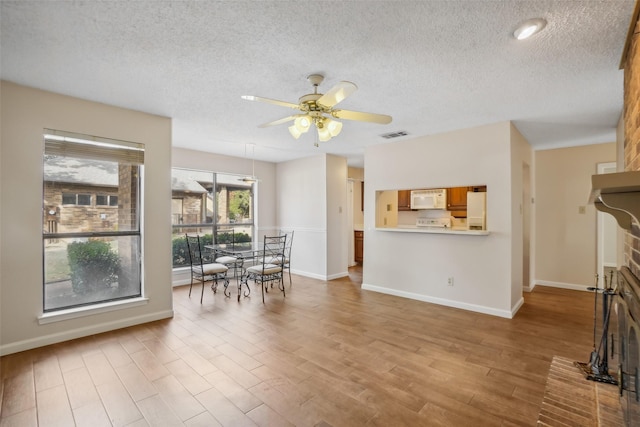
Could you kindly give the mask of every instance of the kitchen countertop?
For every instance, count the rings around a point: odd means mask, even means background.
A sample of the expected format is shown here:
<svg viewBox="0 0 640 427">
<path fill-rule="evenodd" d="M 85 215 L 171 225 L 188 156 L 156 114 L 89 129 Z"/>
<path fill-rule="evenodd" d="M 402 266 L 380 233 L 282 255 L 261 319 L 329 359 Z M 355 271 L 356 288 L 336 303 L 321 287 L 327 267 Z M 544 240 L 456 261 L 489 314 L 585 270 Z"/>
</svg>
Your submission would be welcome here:
<svg viewBox="0 0 640 427">
<path fill-rule="evenodd" d="M 420 227 L 409 225 L 400 225 L 396 227 L 376 227 L 377 232 L 378 231 L 403 232 L 429 234 L 450 234 L 461 235 L 484 236 L 491 234 L 488 230 L 468 230 L 464 228 L 446 228 L 424 227 Z"/>
</svg>

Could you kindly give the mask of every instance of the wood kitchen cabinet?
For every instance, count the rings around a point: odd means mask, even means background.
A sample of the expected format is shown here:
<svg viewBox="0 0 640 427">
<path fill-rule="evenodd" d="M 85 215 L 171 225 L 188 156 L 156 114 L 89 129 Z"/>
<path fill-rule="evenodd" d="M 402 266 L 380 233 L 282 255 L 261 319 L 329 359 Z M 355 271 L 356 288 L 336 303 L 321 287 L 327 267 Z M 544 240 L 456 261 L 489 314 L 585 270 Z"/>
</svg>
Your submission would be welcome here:
<svg viewBox="0 0 640 427">
<path fill-rule="evenodd" d="M 354 233 L 354 261 L 359 264 L 362 264 L 363 260 L 363 247 L 364 231 L 355 230 Z"/>
<path fill-rule="evenodd" d="M 398 190 L 398 211 L 410 211 L 411 209 L 411 190 Z"/>
<path fill-rule="evenodd" d="M 467 192 L 486 192 L 486 186 L 467 186 L 465 187 L 453 187 L 447 189 L 447 208 L 454 217 L 467 217 Z"/>
<path fill-rule="evenodd" d="M 447 204 L 448 210 L 453 211 L 466 211 L 467 203 L 467 193 L 469 187 L 454 187 L 448 189 L 447 194 Z"/>
</svg>

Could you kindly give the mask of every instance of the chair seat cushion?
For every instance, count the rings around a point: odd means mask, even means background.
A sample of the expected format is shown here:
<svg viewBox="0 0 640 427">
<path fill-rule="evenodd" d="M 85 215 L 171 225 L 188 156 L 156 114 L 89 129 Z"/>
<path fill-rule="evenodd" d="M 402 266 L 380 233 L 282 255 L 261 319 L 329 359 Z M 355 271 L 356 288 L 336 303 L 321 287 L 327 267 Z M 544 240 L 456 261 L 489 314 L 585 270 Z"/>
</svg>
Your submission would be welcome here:
<svg viewBox="0 0 640 427">
<path fill-rule="evenodd" d="M 208 264 L 204 264 L 202 268 L 203 270 L 203 274 L 206 275 L 210 275 L 215 274 L 224 273 L 228 271 L 228 267 L 222 264 L 218 263 L 210 263 Z M 197 270 L 200 270 L 200 266 L 196 266 Z"/>
<path fill-rule="evenodd" d="M 250 273 L 259 275 L 264 274 L 274 274 L 282 271 L 282 267 L 278 265 L 272 264 L 263 264 L 265 265 L 259 264 L 248 268 L 246 271 Z"/>
<path fill-rule="evenodd" d="M 215 259 L 216 264 L 217 263 L 224 264 L 232 264 L 237 262 L 238 260 L 238 258 L 230 256 L 222 256 Z"/>
<path fill-rule="evenodd" d="M 281 262 L 282 258 L 275 257 L 270 260 L 269 261 L 270 264 L 274 264 L 279 265 Z M 288 264 L 289 263 L 289 259 L 287 258 L 284 259 L 284 264 Z"/>
</svg>

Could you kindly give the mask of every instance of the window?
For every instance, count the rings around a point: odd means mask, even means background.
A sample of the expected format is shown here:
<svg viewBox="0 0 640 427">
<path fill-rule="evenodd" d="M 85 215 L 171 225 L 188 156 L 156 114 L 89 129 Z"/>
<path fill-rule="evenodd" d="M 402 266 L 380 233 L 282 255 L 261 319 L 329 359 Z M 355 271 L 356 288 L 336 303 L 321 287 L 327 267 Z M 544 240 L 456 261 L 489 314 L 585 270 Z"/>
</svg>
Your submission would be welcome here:
<svg viewBox="0 0 640 427">
<path fill-rule="evenodd" d="M 74 205 L 91 206 L 91 194 L 63 193 L 62 194 L 62 203 L 65 204 Z"/>
<path fill-rule="evenodd" d="M 185 233 L 202 233 L 204 243 L 225 243 L 251 246 L 254 230 L 254 184 L 241 181 L 242 176 L 175 168 L 172 171 L 172 184 L 173 268 L 182 267 L 188 264 L 186 253 Z"/>
<path fill-rule="evenodd" d="M 47 312 L 142 296 L 141 270 L 141 187 L 144 159 L 144 145 L 45 129 L 43 167 L 44 171 L 43 192 L 43 210 L 44 293 L 43 310 Z M 104 206 L 114 206 L 118 209 L 104 210 Z M 91 201 L 95 196 L 95 206 Z"/>
<path fill-rule="evenodd" d="M 99 206 L 117 206 L 118 204 L 118 197 L 114 195 L 96 195 L 96 205 Z"/>
</svg>

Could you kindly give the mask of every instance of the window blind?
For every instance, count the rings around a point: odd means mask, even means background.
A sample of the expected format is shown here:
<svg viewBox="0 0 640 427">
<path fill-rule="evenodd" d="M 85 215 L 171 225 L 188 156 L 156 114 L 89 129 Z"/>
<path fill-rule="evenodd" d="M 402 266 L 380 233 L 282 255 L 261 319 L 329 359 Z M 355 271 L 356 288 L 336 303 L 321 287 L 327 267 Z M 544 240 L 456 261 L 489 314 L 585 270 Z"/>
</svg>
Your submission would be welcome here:
<svg viewBox="0 0 640 427">
<path fill-rule="evenodd" d="M 63 157 L 84 158 L 96 160 L 112 161 L 121 164 L 140 165 L 144 165 L 144 144 L 92 136 L 90 136 L 55 130 L 45 129 L 44 133 L 45 147 L 44 151 L 45 155 L 53 155 Z"/>
</svg>

